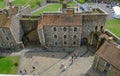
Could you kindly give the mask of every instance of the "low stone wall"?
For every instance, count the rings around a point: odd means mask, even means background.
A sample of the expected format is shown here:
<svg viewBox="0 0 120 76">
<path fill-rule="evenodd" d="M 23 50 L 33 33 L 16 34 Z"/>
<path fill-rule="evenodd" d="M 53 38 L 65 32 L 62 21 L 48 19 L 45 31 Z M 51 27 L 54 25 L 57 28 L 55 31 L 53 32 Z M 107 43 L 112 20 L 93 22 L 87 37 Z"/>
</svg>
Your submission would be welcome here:
<svg viewBox="0 0 120 76">
<path fill-rule="evenodd" d="M 113 37 L 114 40 L 116 41 L 120 41 L 120 38 L 118 37 L 110 31 L 107 29 L 105 29 L 105 33 L 110 36 Z"/>
</svg>

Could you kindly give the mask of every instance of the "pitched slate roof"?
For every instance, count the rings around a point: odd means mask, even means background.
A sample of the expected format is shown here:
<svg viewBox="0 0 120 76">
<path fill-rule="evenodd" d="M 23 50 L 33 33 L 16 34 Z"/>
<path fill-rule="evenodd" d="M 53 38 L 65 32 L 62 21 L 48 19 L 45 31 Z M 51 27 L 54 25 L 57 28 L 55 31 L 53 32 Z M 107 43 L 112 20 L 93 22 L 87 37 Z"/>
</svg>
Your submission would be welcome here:
<svg viewBox="0 0 120 76">
<path fill-rule="evenodd" d="M 109 42 L 106 41 L 100 48 L 96 53 L 96 54 L 102 58 L 115 67 L 120 70 L 120 48 L 117 47 L 119 46 L 115 43 Z"/>
<path fill-rule="evenodd" d="M 63 14 L 59 13 L 61 14 L 53 13 L 55 14 L 43 14 L 42 19 L 39 25 L 38 24 L 38 28 L 42 28 L 44 26 L 82 26 L 82 16 L 78 14 Z"/>
</svg>

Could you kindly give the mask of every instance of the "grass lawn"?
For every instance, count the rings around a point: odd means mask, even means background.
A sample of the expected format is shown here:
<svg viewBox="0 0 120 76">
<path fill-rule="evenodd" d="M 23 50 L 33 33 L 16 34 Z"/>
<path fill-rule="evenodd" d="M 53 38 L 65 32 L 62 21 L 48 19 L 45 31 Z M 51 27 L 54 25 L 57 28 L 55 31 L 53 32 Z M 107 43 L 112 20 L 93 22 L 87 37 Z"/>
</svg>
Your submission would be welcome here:
<svg viewBox="0 0 120 76">
<path fill-rule="evenodd" d="M 86 0 L 78 0 L 78 2 L 83 4 L 84 2 L 85 4 Z"/>
<path fill-rule="evenodd" d="M 29 4 L 31 7 L 33 9 L 39 6 L 37 3 L 38 2 L 39 3 L 45 0 L 14 0 L 14 4 L 20 6 L 21 6 Z"/>
<path fill-rule="evenodd" d="M 108 29 L 113 33 L 120 38 L 120 20 L 116 19 L 110 19 L 112 20 L 107 20 L 106 25 L 107 30 Z"/>
<path fill-rule="evenodd" d="M 4 0 L 0 0 L 0 8 L 4 8 L 5 6 Z"/>
<path fill-rule="evenodd" d="M 0 74 L 17 74 L 18 70 L 18 66 L 15 66 L 15 64 L 16 62 L 19 66 L 20 57 L 18 56 L 14 56 L 10 57 L 0 57 Z"/>
<path fill-rule="evenodd" d="M 72 6 L 76 6 L 76 3 L 72 0 L 66 4 L 71 7 Z"/>
<path fill-rule="evenodd" d="M 20 6 L 22 6 L 26 4 L 29 0 L 14 0 L 14 4 Z"/>
<path fill-rule="evenodd" d="M 44 12 L 54 12 L 60 10 L 58 9 L 62 7 L 62 5 L 60 4 L 51 4 L 47 6 L 38 11 L 33 13 L 33 14 L 38 15 L 39 15 Z"/>
</svg>

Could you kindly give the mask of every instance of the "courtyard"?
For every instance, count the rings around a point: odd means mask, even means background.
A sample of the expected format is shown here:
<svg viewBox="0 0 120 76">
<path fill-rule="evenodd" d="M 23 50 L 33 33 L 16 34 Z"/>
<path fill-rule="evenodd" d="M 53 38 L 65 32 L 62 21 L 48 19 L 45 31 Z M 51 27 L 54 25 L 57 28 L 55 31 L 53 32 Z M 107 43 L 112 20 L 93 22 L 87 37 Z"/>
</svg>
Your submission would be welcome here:
<svg viewBox="0 0 120 76">
<path fill-rule="evenodd" d="M 59 51 L 60 52 L 53 51 L 55 52 L 46 51 L 40 48 L 28 49 L 21 50 L 25 52 L 21 54 L 20 66 L 19 67 L 18 74 L 23 75 L 32 75 L 49 76 L 80 76 L 84 75 L 91 69 L 93 62 L 94 58 L 94 54 L 85 46 L 81 46 L 83 47 L 80 47 L 76 49 L 64 49 L 64 50 L 69 51 L 74 51 L 74 54 L 77 54 L 77 59 L 74 60 L 73 64 L 71 64 L 71 57 L 73 53 L 69 54 L 67 53 L 69 52 L 61 52 Z M 66 66 L 66 71 L 63 72 L 63 68 L 60 68 L 62 63 L 63 64 Z M 54 47 L 54 50 L 60 50 L 62 51 L 63 49 L 58 48 L 56 49 Z M 23 72 L 20 72 L 21 71 Z"/>
</svg>

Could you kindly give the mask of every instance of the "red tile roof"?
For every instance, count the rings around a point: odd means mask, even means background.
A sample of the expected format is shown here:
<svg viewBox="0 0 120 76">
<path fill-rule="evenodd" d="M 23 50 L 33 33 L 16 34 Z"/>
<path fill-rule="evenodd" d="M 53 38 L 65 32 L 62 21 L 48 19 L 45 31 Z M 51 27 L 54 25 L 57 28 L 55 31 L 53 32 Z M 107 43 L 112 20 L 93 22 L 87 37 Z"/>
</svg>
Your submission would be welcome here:
<svg viewBox="0 0 120 76">
<path fill-rule="evenodd" d="M 118 45 L 114 43 L 110 42 L 108 42 L 106 41 L 100 48 L 96 53 L 96 54 L 102 58 L 115 67 L 120 70 L 120 48 L 117 47 Z"/>
<path fill-rule="evenodd" d="M 78 14 L 60 14 L 54 13 L 56 14 L 43 14 L 42 20 L 41 21 L 39 25 L 38 24 L 38 28 L 42 28 L 44 26 L 82 26 L 82 16 Z"/>
</svg>

